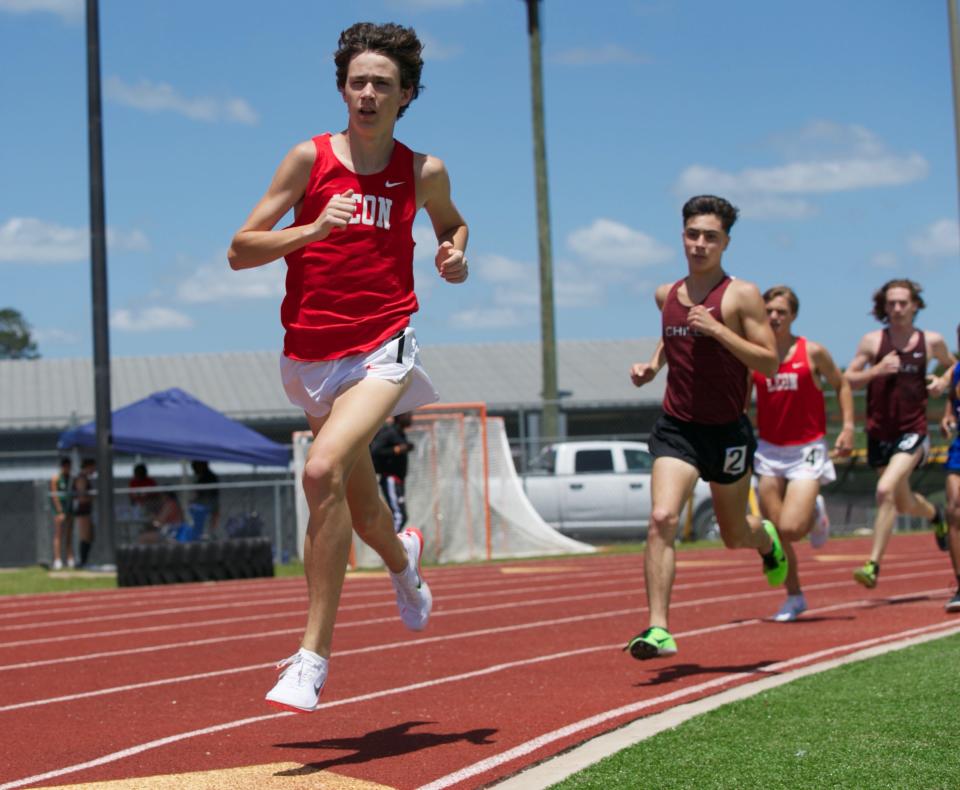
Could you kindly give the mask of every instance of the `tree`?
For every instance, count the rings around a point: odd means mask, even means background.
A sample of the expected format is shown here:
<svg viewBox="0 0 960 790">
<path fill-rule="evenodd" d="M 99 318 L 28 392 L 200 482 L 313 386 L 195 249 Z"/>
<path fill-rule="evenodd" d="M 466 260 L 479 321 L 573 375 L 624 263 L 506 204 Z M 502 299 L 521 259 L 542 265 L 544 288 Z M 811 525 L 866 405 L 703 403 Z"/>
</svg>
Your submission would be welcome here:
<svg viewBox="0 0 960 790">
<path fill-rule="evenodd" d="M 0 359 L 35 359 L 40 356 L 35 342 L 32 338 L 30 327 L 19 311 L 12 308 L 1 308 L 0 313 Z"/>
</svg>

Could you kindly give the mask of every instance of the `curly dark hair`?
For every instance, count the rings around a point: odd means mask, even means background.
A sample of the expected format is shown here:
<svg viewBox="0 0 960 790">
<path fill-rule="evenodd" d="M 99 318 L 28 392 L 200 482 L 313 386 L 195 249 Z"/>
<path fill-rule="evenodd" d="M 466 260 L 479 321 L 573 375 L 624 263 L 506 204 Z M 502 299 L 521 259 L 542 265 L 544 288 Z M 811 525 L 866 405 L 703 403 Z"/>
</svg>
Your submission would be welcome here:
<svg viewBox="0 0 960 790">
<path fill-rule="evenodd" d="M 723 198 L 711 195 L 701 195 L 690 198 L 683 207 L 682 211 L 684 227 L 693 216 L 712 214 L 716 215 L 721 221 L 724 231 L 728 234 L 738 218 L 739 209 Z"/>
<path fill-rule="evenodd" d="M 918 311 L 926 306 L 921 294 L 923 288 L 916 282 L 905 278 L 889 280 L 873 294 L 873 307 L 872 314 L 879 322 L 888 323 L 889 319 L 886 313 L 886 299 L 887 291 L 891 288 L 904 288 L 910 291 L 912 300 L 917 304 Z"/>
<path fill-rule="evenodd" d="M 345 88 L 349 64 L 353 57 L 365 51 L 376 52 L 390 58 L 398 65 L 401 87 L 405 89 L 412 89 L 412 96 L 409 103 L 398 110 L 398 118 L 402 116 L 410 103 L 416 99 L 424 86 L 419 83 L 424 62 L 421 57 L 422 45 L 413 29 L 392 23 L 378 25 L 370 22 L 363 22 L 355 24 L 341 32 L 337 50 L 334 56 L 336 67 L 336 77 L 338 90 L 342 92 Z"/>
</svg>

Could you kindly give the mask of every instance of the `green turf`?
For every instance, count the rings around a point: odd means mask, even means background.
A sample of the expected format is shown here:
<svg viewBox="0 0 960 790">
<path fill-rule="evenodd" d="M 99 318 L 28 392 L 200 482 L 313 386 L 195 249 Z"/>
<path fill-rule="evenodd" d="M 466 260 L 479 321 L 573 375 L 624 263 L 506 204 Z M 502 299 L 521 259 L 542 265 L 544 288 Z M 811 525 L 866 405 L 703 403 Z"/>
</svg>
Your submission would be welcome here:
<svg viewBox="0 0 960 790">
<path fill-rule="evenodd" d="M 52 573 L 42 566 L 30 566 L 25 568 L 7 569 L 0 571 L 0 595 L 77 591 L 91 589 L 116 588 L 116 574 L 89 573 L 82 571 L 67 571 Z"/>
<path fill-rule="evenodd" d="M 960 788 L 960 636 L 952 636 L 810 676 L 705 714 L 621 752 L 552 787 L 556 790 L 591 788 L 734 788 L 741 790 L 757 788 Z"/>
</svg>

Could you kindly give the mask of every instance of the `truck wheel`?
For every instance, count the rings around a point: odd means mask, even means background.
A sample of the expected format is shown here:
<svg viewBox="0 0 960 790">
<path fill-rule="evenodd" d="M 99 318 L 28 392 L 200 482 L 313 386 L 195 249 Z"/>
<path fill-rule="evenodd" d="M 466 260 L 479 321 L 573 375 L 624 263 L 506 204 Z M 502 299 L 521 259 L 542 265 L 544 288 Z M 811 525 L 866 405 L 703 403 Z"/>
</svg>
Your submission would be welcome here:
<svg viewBox="0 0 960 790">
<path fill-rule="evenodd" d="M 707 501 L 701 504 L 694 514 L 693 521 L 693 540 L 720 540 L 720 535 L 719 526 L 713 509 L 712 502 Z"/>
</svg>

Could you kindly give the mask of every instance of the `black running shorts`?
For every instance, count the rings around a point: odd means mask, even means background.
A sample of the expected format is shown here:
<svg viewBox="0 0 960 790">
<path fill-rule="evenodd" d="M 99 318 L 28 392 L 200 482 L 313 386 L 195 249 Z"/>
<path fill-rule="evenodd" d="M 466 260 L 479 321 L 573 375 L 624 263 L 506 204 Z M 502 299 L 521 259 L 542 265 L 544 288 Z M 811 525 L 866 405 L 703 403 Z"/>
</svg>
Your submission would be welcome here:
<svg viewBox="0 0 960 790">
<path fill-rule="evenodd" d="M 914 454 L 920 451 L 917 467 L 923 466 L 926 462 L 929 452 L 929 437 L 916 433 L 906 433 L 893 440 L 881 440 L 868 435 L 867 460 L 871 468 L 878 469 L 886 467 L 894 454 L 899 453 Z"/>
<path fill-rule="evenodd" d="M 696 467 L 702 480 L 724 484 L 734 483 L 752 471 L 753 458 L 757 445 L 751 423 L 745 414 L 735 422 L 718 425 L 707 425 L 682 421 L 665 414 L 655 422 L 648 444 L 650 452 L 656 457 L 671 457 L 680 459 Z"/>
</svg>

